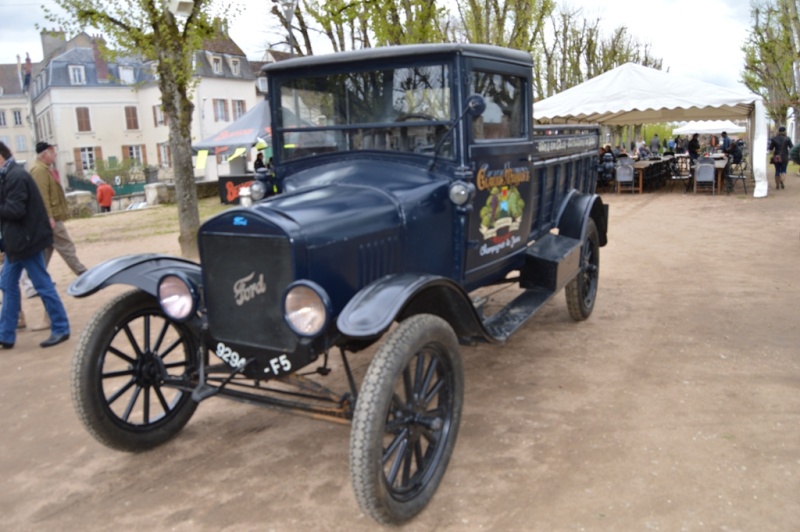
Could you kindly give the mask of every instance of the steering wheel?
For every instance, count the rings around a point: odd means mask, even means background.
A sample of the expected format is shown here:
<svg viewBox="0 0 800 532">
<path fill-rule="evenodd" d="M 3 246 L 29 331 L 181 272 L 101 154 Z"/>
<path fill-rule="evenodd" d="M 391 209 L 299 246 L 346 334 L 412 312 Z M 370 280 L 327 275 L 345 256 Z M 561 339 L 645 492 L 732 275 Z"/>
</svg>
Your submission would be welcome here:
<svg viewBox="0 0 800 532">
<path fill-rule="evenodd" d="M 398 122 L 410 120 L 429 121 L 435 121 L 438 119 L 431 115 L 426 114 L 422 113 L 410 113 L 406 114 L 401 114 L 396 117 L 394 121 Z"/>
</svg>

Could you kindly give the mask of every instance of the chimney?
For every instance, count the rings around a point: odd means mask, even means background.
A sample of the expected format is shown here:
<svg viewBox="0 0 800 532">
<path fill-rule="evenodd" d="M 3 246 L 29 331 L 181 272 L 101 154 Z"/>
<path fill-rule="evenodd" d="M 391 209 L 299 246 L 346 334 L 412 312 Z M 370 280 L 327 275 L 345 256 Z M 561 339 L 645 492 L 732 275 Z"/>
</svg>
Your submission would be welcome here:
<svg viewBox="0 0 800 532">
<path fill-rule="evenodd" d="M 60 30 L 54 30 L 50 31 L 45 28 L 40 33 L 44 58 L 48 58 L 53 55 L 56 51 L 66 43 L 65 32 Z"/>
<path fill-rule="evenodd" d="M 98 83 L 107 83 L 109 80 L 109 72 L 108 63 L 103 58 L 100 49 L 101 46 L 105 45 L 105 41 L 102 37 L 98 36 L 92 39 L 92 43 L 94 62 L 95 63 L 97 79 Z"/>
</svg>

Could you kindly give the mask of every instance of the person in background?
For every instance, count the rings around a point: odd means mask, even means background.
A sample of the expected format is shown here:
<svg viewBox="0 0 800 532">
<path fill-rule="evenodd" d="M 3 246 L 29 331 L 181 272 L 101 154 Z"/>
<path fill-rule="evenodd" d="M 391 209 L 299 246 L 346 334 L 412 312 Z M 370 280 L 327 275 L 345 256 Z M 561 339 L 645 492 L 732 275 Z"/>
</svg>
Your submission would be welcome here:
<svg viewBox="0 0 800 532">
<path fill-rule="evenodd" d="M 37 158 L 32 167 L 30 173 L 37 185 L 44 201 L 51 224 L 53 228 L 54 244 L 45 253 L 45 261 L 48 266 L 54 250 L 58 252 L 70 268 L 77 276 L 88 270 L 78 259 L 75 246 L 68 233 L 64 223 L 69 217 L 69 211 L 64 191 L 57 173 L 53 167 L 57 154 L 54 146 L 44 142 L 38 142 L 36 146 Z"/>
<path fill-rule="evenodd" d="M 61 185 L 59 176 L 53 165 L 55 161 L 57 154 L 54 146 L 45 142 L 38 142 L 35 146 L 37 157 L 30 170 L 30 174 L 33 178 L 45 205 L 53 233 L 53 243 L 44 252 L 45 265 L 48 266 L 54 250 L 58 252 L 70 268 L 76 275 L 80 275 L 87 269 L 77 257 L 76 248 L 68 233 L 64 222 L 69 218 L 69 211 L 64 191 Z M 48 314 L 45 312 L 43 324 L 32 326 L 32 330 L 42 330 L 49 327 Z M 35 290 L 25 285 L 26 297 L 36 296 Z"/>
<path fill-rule="evenodd" d="M 743 155 L 740 142 L 736 141 L 731 141 L 729 147 L 726 152 L 727 155 L 732 158 L 732 164 L 737 164 L 741 163 Z"/>
<path fill-rule="evenodd" d="M 266 166 L 263 157 L 264 157 L 262 152 L 259 152 L 254 162 L 254 171 L 258 171 L 261 168 L 265 168 Z"/>
<path fill-rule="evenodd" d="M 657 156 L 659 154 L 660 148 L 660 140 L 658 134 L 656 134 L 651 138 L 650 145 L 650 152 L 653 156 Z"/>
<path fill-rule="evenodd" d="M 45 265 L 44 250 L 53 245 L 53 234 L 51 222 L 38 189 L 30 174 L 15 162 L 9 148 L 0 141 L 0 230 L 2 234 L 5 257 L 0 279 L 0 287 L 3 293 L 3 304 L 0 308 L 0 349 L 10 349 L 14 347 L 21 302 L 19 283 L 23 269 L 27 272 L 44 305 L 52 325 L 50 337 L 39 344 L 44 348 L 56 345 L 69 339 L 70 329 L 66 312 Z"/>
<path fill-rule="evenodd" d="M 778 134 L 771 139 L 768 147 L 768 151 L 773 151 L 773 155 L 771 161 L 775 168 L 775 177 L 776 189 L 785 189 L 785 176 L 789 159 L 789 154 L 790 150 L 793 146 L 792 142 L 786 134 L 786 127 L 780 126 L 778 130 Z"/>
<path fill-rule="evenodd" d="M 675 139 L 675 150 L 674 150 L 677 154 L 681 154 L 685 153 L 686 146 L 685 145 L 684 140 L 679 134 Z"/>
<path fill-rule="evenodd" d="M 690 158 L 692 162 L 696 161 L 699 156 L 700 150 L 699 134 L 695 132 L 689 142 L 687 147 Z"/>
<path fill-rule="evenodd" d="M 115 195 L 114 189 L 100 178 L 99 176 L 95 175 L 91 179 L 92 183 L 96 185 L 97 189 L 96 192 L 96 196 L 99 207 L 100 205 L 101 212 L 110 212 L 114 195 Z"/>
<path fill-rule="evenodd" d="M 19 330 L 26 329 L 27 325 L 24 312 L 22 308 L 20 308 L 19 315 L 17 323 L 17 329 Z M 5 260 L 5 253 L 0 249 L 0 274 L 1 276 L 2 268 L 3 264 Z M 34 290 L 32 284 L 29 279 L 28 282 L 35 293 L 35 288 Z M 27 280 L 27 274 L 23 271 L 23 275 Z M 0 239 L 0 244 L 2 244 L 2 239 Z M 21 286 L 23 284 L 21 278 Z M 3 247 L 0 245 L 1 249 Z M 2 303 L 0 300 L 0 304 Z"/>
<path fill-rule="evenodd" d="M 722 140 L 720 146 L 720 148 L 722 152 L 727 154 L 730 148 L 731 144 L 731 139 L 730 139 L 725 131 L 724 130 L 721 134 Z"/>
</svg>

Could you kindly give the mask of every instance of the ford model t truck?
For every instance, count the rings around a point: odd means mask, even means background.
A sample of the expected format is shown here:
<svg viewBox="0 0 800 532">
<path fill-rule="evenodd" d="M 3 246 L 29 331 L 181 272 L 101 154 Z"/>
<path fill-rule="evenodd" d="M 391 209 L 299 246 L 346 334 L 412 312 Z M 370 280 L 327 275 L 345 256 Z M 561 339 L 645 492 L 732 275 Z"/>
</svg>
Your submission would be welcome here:
<svg viewBox="0 0 800 532">
<path fill-rule="evenodd" d="M 233 208 L 204 222 L 199 233 L 200 264 L 179 258 L 150 254 L 121 257 L 95 267 L 72 283 L 70 293 L 81 298 L 111 284 L 130 284 L 134 289 L 110 301 L 90 322 L 78 343 L 73 368 L 73 395 L 78 415 L 90 433 L 107 447 L 136 452 L 159 445 L 181 431 L 201 400 L 217 396 L 351 423 L 350 468 L 355 496 L 363 512 L 383 523 L 403 523 L 427 506 L 444 474 L 455 444 L 463 406 L 464 380 L 460 347 L 478 342 L 501 343 L 564 287 L 569 315 L 579 321 L 590 317 L 598 291 L 599 249 L 606 244 L 607 208 L 595 193 L 598 130 L 589 126 L 542 129 L 533 126 L 530 54 L 484 45 L 441 44 L 389 47 L 288 60 L 263 67 L 268 80 L 275 172 L 285 192 L 262 200 L 263 188 L 253 185 L 254 205 Z M 484 287 L 506 283 L 517 294 L 506 307 L 489 315 Z M 351 371 L 347 355 L 367 348 L 378 343 L 364 376 Z M 338 393 L 320 383 L 331 372 L 339 376 Z M 341 355 L 341 361 L 329 361 L 329 354 Z"/>
</svg>

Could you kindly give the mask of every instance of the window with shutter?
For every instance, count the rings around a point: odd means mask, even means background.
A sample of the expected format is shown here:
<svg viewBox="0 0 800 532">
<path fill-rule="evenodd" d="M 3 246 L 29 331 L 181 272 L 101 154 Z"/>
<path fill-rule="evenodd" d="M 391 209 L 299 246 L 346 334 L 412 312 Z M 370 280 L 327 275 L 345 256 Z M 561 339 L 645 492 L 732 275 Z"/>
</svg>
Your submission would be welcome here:
<svg viewBox="0 0 800 532">
<path fill-rule="evenodd" d="M 76 107 L 77 128 L 79 132 L 87 132 L 91 131 L 91 126 L 89 112 L 89 107 Z"/>
<path fill-rule="evenodd" d="M 137 108 L 134 106 L 125 106 L 125 112 L 126 126 L 128 130 L 137 130 L 139 129 Z"/>
<path fill-rule="evenodd" d="M 233 112 L 233 120 L 236 120 L 246 113 L 246 104 L 244 100 L 232 100 Z"/>
</svg>

